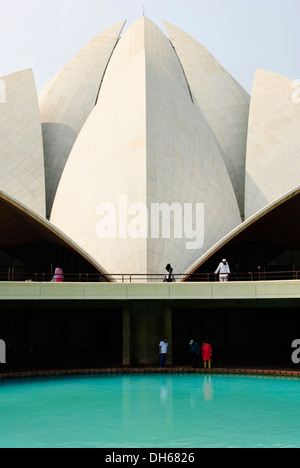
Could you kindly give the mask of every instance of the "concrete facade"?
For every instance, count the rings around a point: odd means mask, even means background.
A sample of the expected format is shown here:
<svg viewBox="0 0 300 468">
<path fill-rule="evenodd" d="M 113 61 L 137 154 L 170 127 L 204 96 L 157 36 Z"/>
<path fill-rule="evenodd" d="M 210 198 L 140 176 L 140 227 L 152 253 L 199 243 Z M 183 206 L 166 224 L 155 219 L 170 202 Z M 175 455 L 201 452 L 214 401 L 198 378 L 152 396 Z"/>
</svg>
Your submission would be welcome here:
<svg viewBox="0 0 300 468">
<path fill-rule="evenodd" d="M 225 284 L 215 283 L 197 283 L 149 284 L 87 283 L 64 283 L 60 284 L 46 283 L 15 283 L 0 282 L 0 299 L 14 301 L 21 300 L 35 300 L 90 301 L 94 300 L 101 301 L 159 301 L 175 301 L 220 300 L 250 300 L 281 299 L 300 299 L 300 280 L 290 281 L 234 282 Z"/>
<path fill-rule="evenodd" d="M 66 345 L 64 329 L 68 329 L 68 344 L 78 353 L 85 347 L 89 348 L 89 333 L 96 343 L 103 341 L 112 346 L 119 348 L 119 366 L 142 365 L 159 365 L 158 344 L 165 335 L 169 338 L 169 349 L 168 362 L 169 366 L 183 358 L 189 362 L 188 345 L 190 338 L 203 338 L 209 329 L 214 339 L 215 348 L 219 348 L 220 339 L 227 348 L 227 352 L 238 352 L 246 347 L 253 349 L 254 345 L 249 334 L 259 335 L 263 332 L 263 340 L 267 343 L 277 340 L 286 324 L 289 331 L 287 346 L 291 344 L 290 335 L 295 340 L 293 322 L 297 321 L 300 297 L 300 281 L 273 281 L 271 282 L 233 283 L 222 284 L 215 283 L 149 284 L 116 284 L 63 283 L 59 284 L 39 283 L 0 283 L 0 309 L 3 310 L 2 321 L 10 321 L 11 314 L 18 318 L 19 323 L 24 322 L 25 329 L 21 336 L 28 339 L 28 343 L 41 349 L 44 345 L 38 329 L 48 341 L 51 337 L 45 324 L 51 327 L 56 326 L 55 333 Z M 104 364 L 108 362 L 110 353 L 103 345 Z M 262 319 L 267 327 L 266 333 L 258 330 Z M 258 326 L 248 330 L 250 321 L 256 322 Z M 283 309 L 290 318 L 286 321 L 282 314 Z M 272 326 L 276 316 L 277 326 Z M 283 321 L 282 329 L 278 324 Z M 256 347 L 261 345 L 258 340 Z M 34 345 L 36 339 L 39 344 Z"/>
</svg>

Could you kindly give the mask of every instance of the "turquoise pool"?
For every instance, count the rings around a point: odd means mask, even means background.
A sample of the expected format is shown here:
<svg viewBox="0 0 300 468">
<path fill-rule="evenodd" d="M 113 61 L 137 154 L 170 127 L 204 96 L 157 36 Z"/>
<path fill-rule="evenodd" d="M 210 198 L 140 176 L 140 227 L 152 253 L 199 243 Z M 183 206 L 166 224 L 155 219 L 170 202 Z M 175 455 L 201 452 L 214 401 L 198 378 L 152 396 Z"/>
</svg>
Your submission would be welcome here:
<svg viewBox="0 0 300 468">
<path fill-rule="evenodd" d="M 210 375 L 128 375 L 15 381 L 0 382 L 0 447 L 50 447 L 161 448 L 232 447 L 300 447 L 300 380 L 284 378 Z"/>
</svg>

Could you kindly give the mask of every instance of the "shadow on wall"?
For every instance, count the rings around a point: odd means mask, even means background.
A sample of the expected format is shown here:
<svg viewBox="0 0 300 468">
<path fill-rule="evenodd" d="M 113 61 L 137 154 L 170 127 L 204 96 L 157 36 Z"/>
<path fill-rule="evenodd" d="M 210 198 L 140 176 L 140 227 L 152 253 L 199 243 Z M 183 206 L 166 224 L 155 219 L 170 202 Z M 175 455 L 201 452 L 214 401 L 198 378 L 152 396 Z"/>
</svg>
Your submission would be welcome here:
<svg viewBox="0 0 300 468">
<path fill-rule="evenodd" d="M 258 206 L 256 211 L 259 211 L 271 203 L 265 196 L 260 188 L 255 182 L 251 176 L 246 172 L 245 193 L 245 216 L 249 217 L 255 214 L 255 212 L 252 212 L 253 208 L 253 203 Z M 248 210 L 250 206 L 251 212 L 247 214 L 247 208 Z M 254 194 L 250 199 L 249 194 Z"/>
<path fill-rule="evenodd" d="M 77 133 L 69 126 L 55 123 L 44 123 L 42 126 L 43 141 L 44 147 L 45 168 L 46 190 L 46 212 L 48 219 L 50 216 L 53 204 L 56 193 L 62 174 L 77 137 Z M 60 154 L 59 158 L 57 158 L 57 154 Z"/>
</svg>

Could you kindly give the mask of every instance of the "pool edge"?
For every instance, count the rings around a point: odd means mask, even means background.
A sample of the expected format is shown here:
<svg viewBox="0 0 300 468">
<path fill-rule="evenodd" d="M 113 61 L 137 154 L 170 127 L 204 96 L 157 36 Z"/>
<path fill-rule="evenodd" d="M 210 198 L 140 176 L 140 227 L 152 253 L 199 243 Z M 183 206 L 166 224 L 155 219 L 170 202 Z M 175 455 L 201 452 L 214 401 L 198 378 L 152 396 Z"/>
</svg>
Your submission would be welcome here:
<svg viewBox="0 0 300 468">
<path fill-rule="evenodd" d="M 300 371 L 289 370 L 267 369 L 239 368 L 214 368 L 210 370 L 200 369 L 196 369 L 185 367 L 170 367 L 166 369 L 139 367 L 122 367 L 118 368 L 100 368 L 82 369 L 36 370 L 24 371 L 0 372 L 0 380 L 27 378 L 47 377 L 60 376 L 72 376 L 95 375 L 112 375 L 141 374 L 145 375 L 154 374 L 188 374 L 192 375 L 203 374 L 221 374 L 244 375 L 282 376 L 291 377 L 300 377 Z"/>
</svg>

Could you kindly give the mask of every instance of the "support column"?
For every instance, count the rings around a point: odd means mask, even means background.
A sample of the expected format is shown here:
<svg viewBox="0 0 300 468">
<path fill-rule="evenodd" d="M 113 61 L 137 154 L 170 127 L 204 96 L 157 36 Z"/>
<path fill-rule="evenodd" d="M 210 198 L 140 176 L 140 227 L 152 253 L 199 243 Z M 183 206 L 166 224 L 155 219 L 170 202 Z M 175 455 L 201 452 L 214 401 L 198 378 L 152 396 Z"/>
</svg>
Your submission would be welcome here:
<svg viewBox="0 0 300 468">
<path fill-rule="evenodd" d="M 123 366 L 129 366 L 131 363 L 131 318 L 130 309 L 131 308 L 127 307 L 123 309 Z"/>
<path fill-rule="evenodd" d="M 138 301 L 132 303 L 123 310 L 123 365 L 146 365 L 159 366 L 159 342 L 167 335 L 170 341 L 170 350 L 168 364 L 172 365 L 172 318 L 171 309 L 165 306 L 165 303 L 160 301 Z"/>
<path fill-rule="evenodd" d="M 242 311 L 233 309 L 228 314 L 228 348 L 232 351 L 238 352 L 244 348 L 246 339 L 245 338 L 245 333 L 247 333 L 244 327 L 244 316 Z"/>
<path fill-rule="evenodd" d="M 165 306 L 164 317 L 164 327 L 165 331 L 164 335 L 168 337 L 169 339 L 168 357 L 167 361 L 167 365 L 172 365 L 173 363 L 173 342 L 172 337 L 173 333 L 172 322 L 172 308 L 167 305 Z"/>
</svg>

